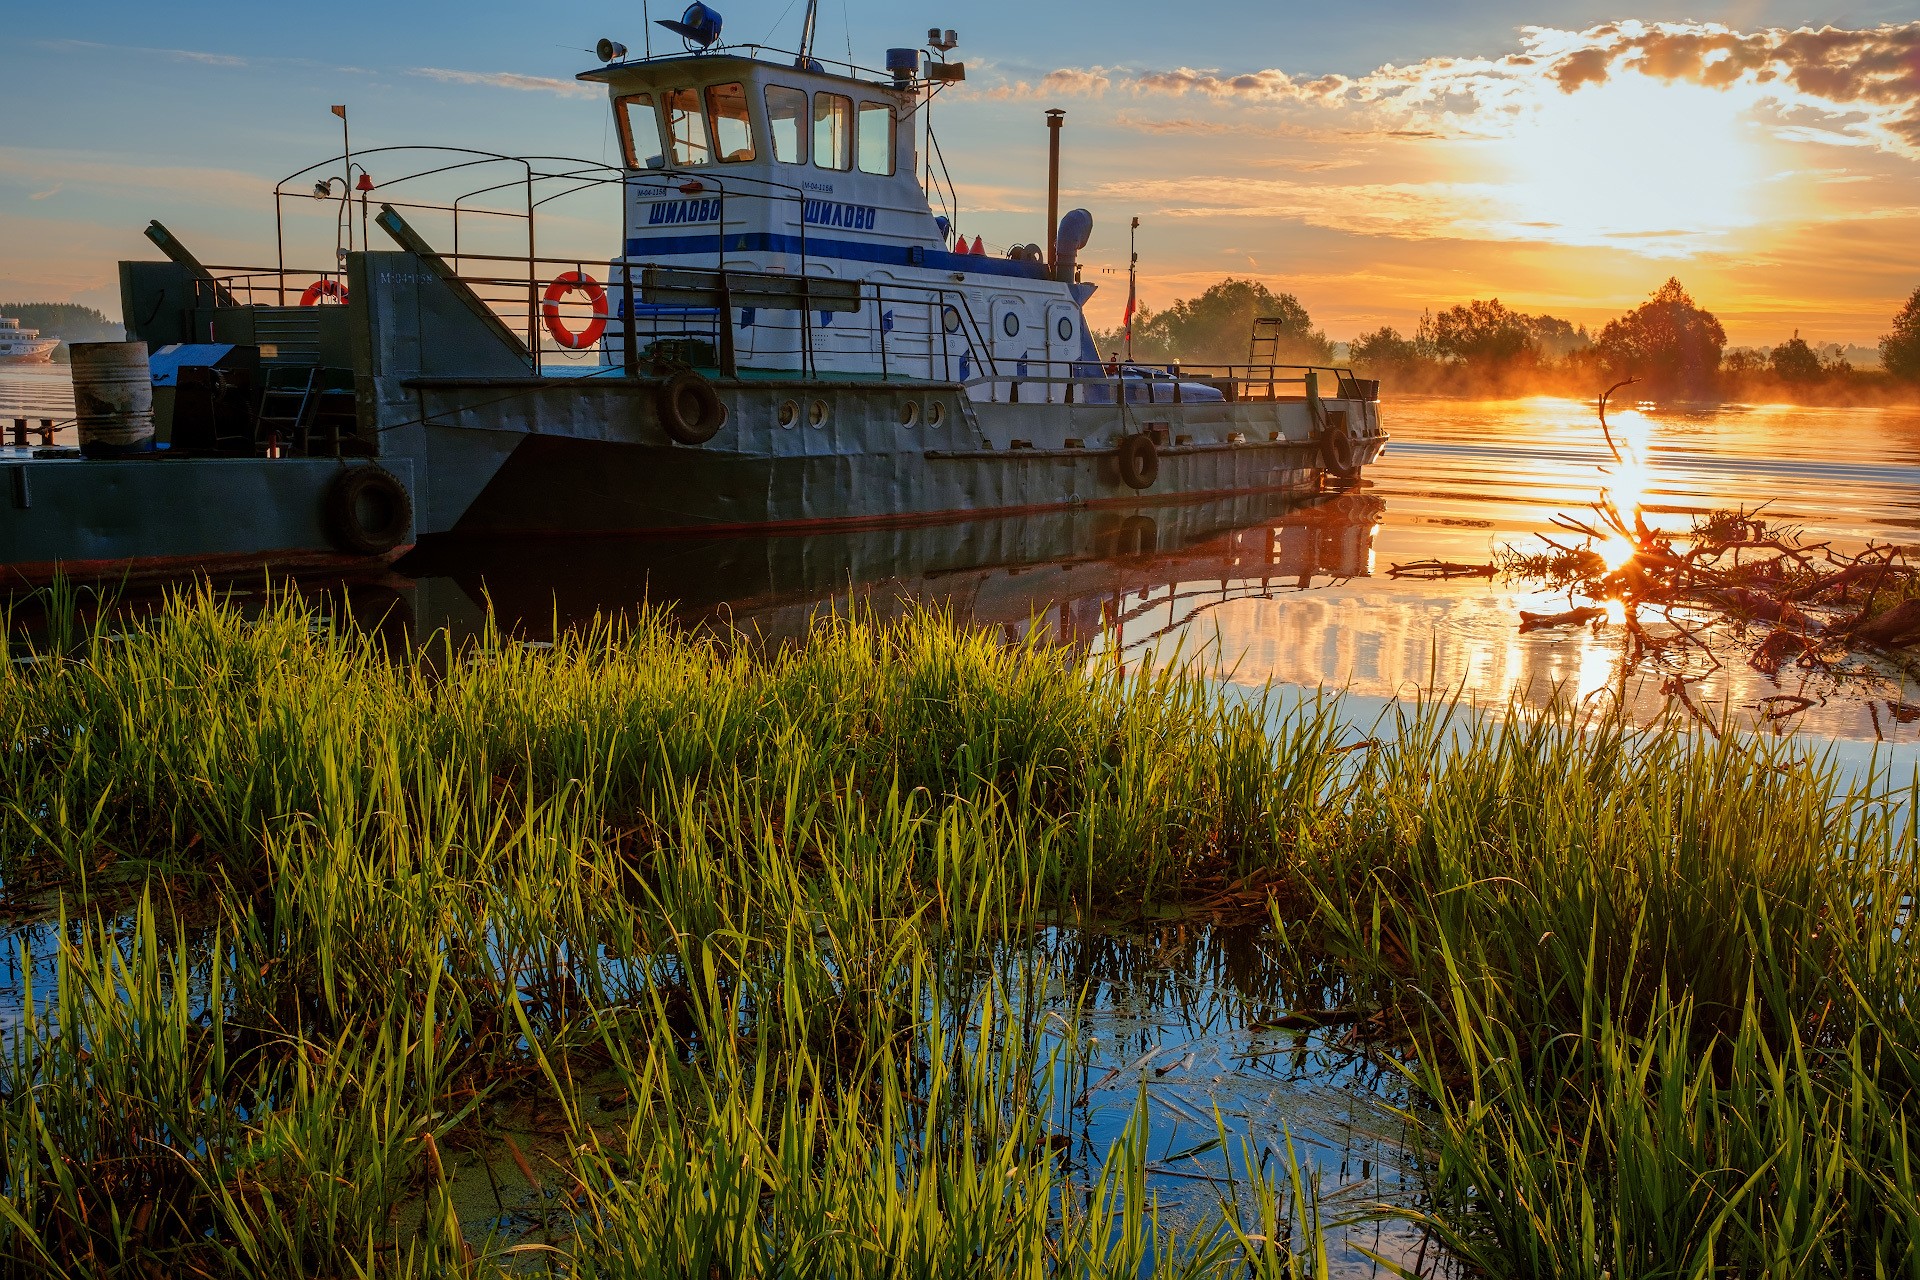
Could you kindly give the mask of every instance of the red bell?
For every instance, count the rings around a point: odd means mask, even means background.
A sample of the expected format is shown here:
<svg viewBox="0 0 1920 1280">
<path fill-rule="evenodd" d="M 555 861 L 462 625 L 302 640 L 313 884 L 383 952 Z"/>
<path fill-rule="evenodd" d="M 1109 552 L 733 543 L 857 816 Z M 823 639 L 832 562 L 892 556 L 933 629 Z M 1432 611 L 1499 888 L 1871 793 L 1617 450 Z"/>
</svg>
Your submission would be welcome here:
<svg viewBox="0 0 1920 1280">
<path fill-rule="evenodd" d="M 363 170 L 360 174 L 356 189 L 361 192 L 369 192 L 374 190 L 374 184 L 369 174 Z"/>
</svg>

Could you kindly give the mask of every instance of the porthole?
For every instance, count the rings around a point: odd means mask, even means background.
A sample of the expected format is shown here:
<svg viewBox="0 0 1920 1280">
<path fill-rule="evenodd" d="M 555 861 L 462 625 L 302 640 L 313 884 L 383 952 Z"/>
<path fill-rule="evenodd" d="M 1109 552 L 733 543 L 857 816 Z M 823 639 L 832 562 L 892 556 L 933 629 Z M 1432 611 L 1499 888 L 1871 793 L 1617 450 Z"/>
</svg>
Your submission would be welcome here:
<svg viewBox="0 0 1920 1280">
<path fill-rule="evenodd" d="M 907 401 L 900 406 L 900 420 L 902 426 L 911 428 L 918 423 L 920 414 L 918 402 Z"/>
<path fill-rule="evenodd" d="M 814 428 L 823 428 L 828 419 L 829 413 L 827 402 L 821 399 L 815 399 L 811 405 L 808 417 L 809 425 Z"/>
<path fill-rule="evenodd" d="M 928 423 L 930 427 L 937 428 L 943 425 L 946 415 L 943 403 L 936 401 L 930 403 L 928 407 Z"/>
<path fill-rule="evenodd" d="M 790 429 L 794 427 L 798 422 L 800 411 L 799 405 L 795 400 L 787 399 L 781 403 L 777 412 L 777 420 L 780 427 Z"/>
<path fill-rule="evenodd" d="M 961 331 L 962 323 L 961 314 L 956 307 L 950 305 L 943 308 L 943 324 L 947 333 L 956 334 Z"/>
<path fill-rule="evenodd" d="M 1074 329 L 1071 318 L 1062 316 L 1057 322 L 1056 331 L 1059 338 L 1063 343 L 1071 340 Z"/>
<path fill-rule="evenodd" d="M 1003 312 L 1002 329 L 1006 336 L 1010 338 L 1017 337 L 1021 329 L 1021 322 L 1019 314 L 1011 308 Z"/>
</svg>

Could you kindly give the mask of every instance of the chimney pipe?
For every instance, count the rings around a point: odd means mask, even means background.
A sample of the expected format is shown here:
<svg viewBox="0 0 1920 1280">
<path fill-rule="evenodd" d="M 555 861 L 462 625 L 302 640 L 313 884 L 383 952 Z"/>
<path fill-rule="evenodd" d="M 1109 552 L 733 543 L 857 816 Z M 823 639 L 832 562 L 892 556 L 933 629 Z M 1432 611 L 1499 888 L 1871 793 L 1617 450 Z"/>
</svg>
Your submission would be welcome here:
<svg viewBox="0 0 1920 1280">
<path fill-rule="evenodd" d="M 1051 109 L 1046 112 L 1047 125 L 1049 132 L 1049 159 L 1047 225 L 1045 241 L 1047 270 L 1050 277 L 1057 275 L 1060 172 L 1060 138 L 1065 112 L 1060 109 Z"/>
</svg>

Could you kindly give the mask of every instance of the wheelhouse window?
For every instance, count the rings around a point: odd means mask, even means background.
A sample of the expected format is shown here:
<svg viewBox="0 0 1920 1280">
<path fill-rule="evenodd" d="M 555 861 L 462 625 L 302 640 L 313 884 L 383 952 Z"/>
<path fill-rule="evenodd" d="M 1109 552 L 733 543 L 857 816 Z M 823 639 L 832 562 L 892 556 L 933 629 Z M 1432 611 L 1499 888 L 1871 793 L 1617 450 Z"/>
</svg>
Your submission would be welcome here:
<svg viewBox="0 0 1920 1280">
<path fill-rule="evenodd" d="M 896 170 L 896 120 L 894 108 L 886 103 L 862 101 L 859 108 L 858 121 L 858 168 L 865 173 L 890 177 Z"/>
<path fill-rule="evenodd" d="M 747 97 L 743 85 L 737 82 L 709 86 L 706 92 L 708 113 L 712 123 L 717 157 L 722 163 L 752 161 L 755 157 L 755 147 Z"/>
<path fill-rule="evenodd" d="M 696 88 L 668 90 L 662 100 L 673 161 L 677 165 L 698 165 L 708 163 L 713 155 L 700 93 Z"/>
<path fill-rule="evenodd" d="M 653 97 L 649 92 L 620 97 L 616 105 L 616 116 L 621 135 L 628 168 L 658 167 L 663 155 Z"/>
<path fill-rule="evenodd" d="M 805 122 L 808 109 L 807 95 L 803 90 L 774 85 L 767 88 L 765 95 L 769 128 L 775 160 L 783 163 L 802 164 L 807 160 L 807 138 Z"/>
<path fill-rule="evenodd" d="M 841 171 L 852 168 L 852 149 L 853 103 L 850 97 L 822 92 L 814 95 L 812 152 L 816 167 Z"/>
</svg>

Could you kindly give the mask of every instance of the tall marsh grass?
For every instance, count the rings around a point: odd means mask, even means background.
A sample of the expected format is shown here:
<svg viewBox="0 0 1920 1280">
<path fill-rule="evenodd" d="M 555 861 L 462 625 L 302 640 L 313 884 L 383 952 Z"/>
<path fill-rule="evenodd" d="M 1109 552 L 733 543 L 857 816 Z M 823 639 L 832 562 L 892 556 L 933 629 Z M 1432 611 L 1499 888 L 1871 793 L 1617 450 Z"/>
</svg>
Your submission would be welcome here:
<svg viewBox="0 0 1920 1280">
<path fill-rule="evenodd" d="M 1291 1163 L 1239 1159 L 1214 1216 L 1180 1231 L 1159 1221 L 1147 1180 L 1147 1109 L 1091 1168 L 1062 1150 L 1084 1046 L 1074 1013 L 1031 998 L 1047 975 L 979 961 L 1041 922 L 1127 918 L 1197 904 L 1268 913 L 1292 1005 L 1357 1021 L 1420 1087 L 1410 1119 L 1434 1154 L 1422 1203 L 1366 1209 L 1420 1223 L 1466 1267 L 1492 1275 L 1920 1274 L 1907 1112 L 1917 1064 L 1910 931 L 1916 850 L 1899 808 L 1760 743 L 1634 728 L 1567 708 L 1490 720 L 1423 706 L 1364 741 L 1325 699 L 1282 713 L 1169 669 L 1124 675 L 1035 644 L 1009 646 L 936 618 L 827 620 L 805 645 L 772 652 L 683 633 L 653 613 L 526 646 L 499 635 L 402 654 L 284 602 L 250 616 L 206 596 L 183 596 L 139 623 L 71 625 L 0 672 L 0 885 L 16 911 L 64 914 L 52 990 L 27 992 L 0 1065 L 0 1256 L 15 1274 L 760 1276 L 1324 1274 L 1328 1265 L 1315 1187 Z M 470 1189 L 505 1153 L 516 1190 L 477 1211 Z"/>
</svg>

